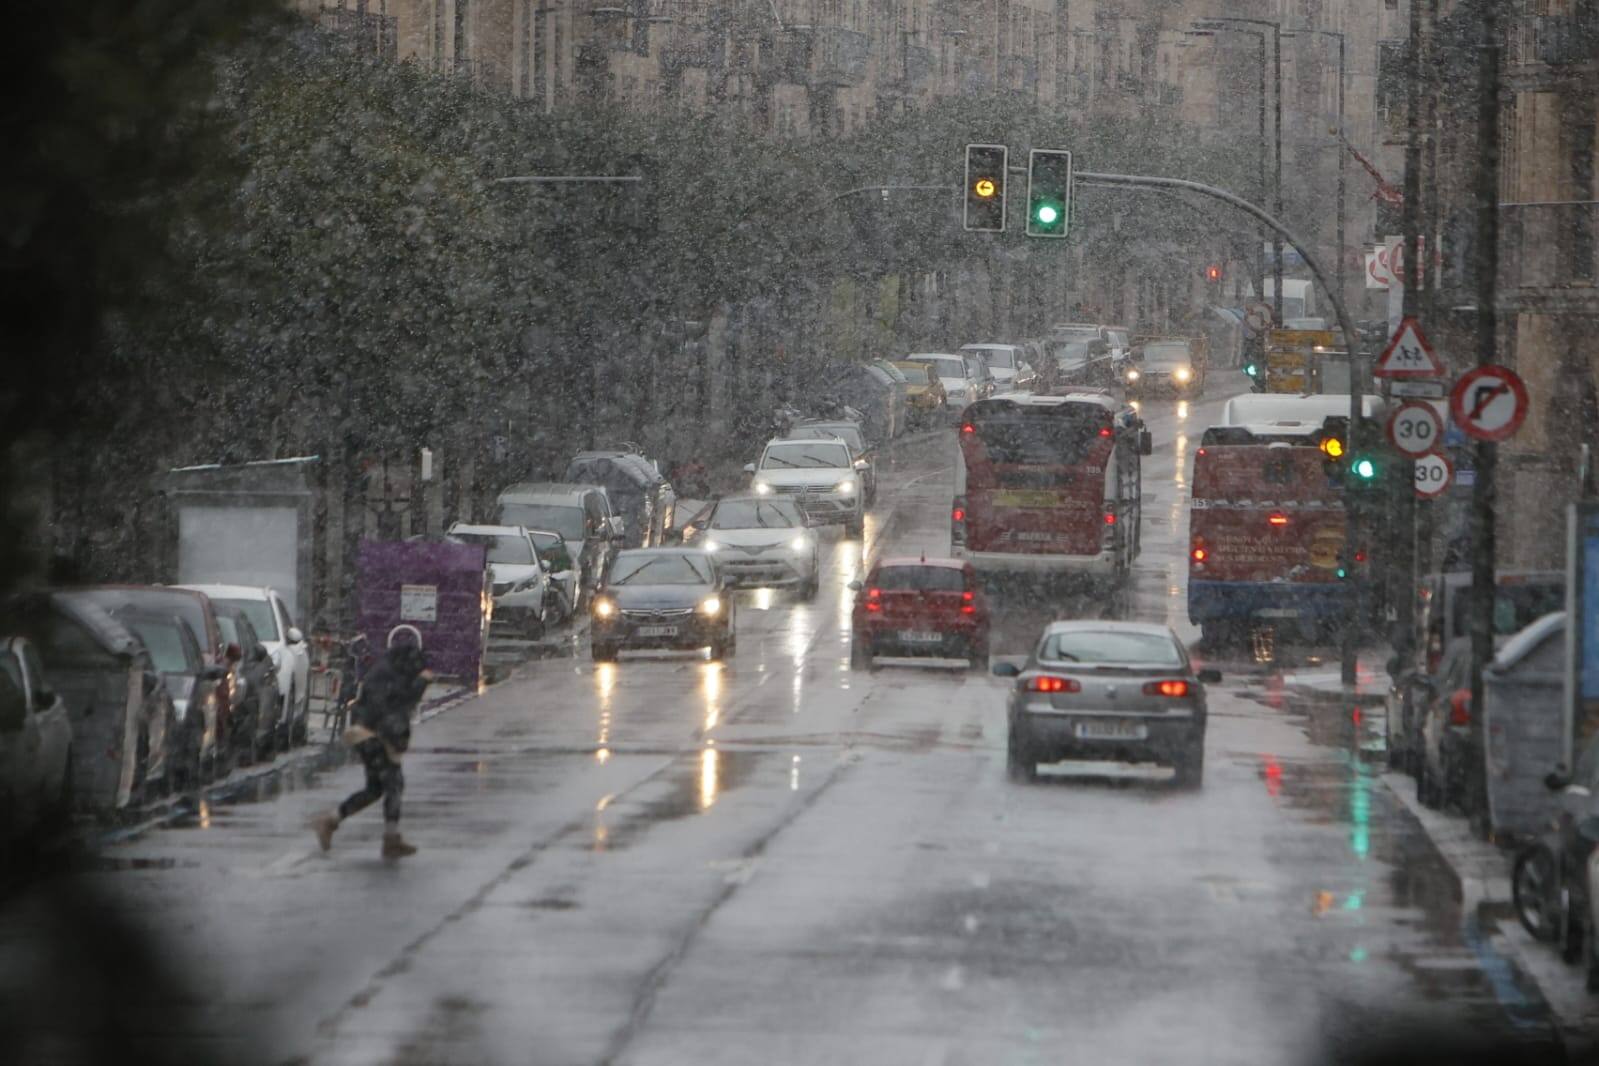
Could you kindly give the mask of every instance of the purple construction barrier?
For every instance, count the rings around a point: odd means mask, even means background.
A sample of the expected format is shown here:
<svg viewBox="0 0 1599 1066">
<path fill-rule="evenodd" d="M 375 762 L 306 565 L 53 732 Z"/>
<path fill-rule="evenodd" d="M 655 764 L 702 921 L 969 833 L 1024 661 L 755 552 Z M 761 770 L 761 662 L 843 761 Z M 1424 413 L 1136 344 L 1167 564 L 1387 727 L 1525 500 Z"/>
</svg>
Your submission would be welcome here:
<svg viewBox="0 0 1599 1066">
<path fill-rule="evenodd" d="M 485 545 L 444 542 L 414 541 L 385 542 L 365 540 L 360 545 L 357 570 L 358 626 L 375 652 L 381 653 L 396 627 L 413 627 L 420 636 L 431 670 L 475 687 L 479 684 L 488 631 L 488 605 L 490 601 Z M 413 638 L 403 628 L 395 637 L 396 642 Z"/>
</svg>

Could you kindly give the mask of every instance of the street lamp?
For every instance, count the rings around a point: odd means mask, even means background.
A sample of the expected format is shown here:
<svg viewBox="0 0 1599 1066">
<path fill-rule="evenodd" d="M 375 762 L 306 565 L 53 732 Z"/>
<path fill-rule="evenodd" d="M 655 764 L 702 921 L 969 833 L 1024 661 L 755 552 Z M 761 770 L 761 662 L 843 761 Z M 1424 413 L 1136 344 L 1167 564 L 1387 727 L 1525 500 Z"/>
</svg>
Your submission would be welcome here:
<svg viewBox="0 0 1599 1066">
<path fill-rule="evenodd" d="M 1346 175 L 1347 153 L 1340 142 L 1338 156 L 1337 189 L 1336 240 L 1338 251 L 1336 271 L 1338 288 L 1342 296 L 1346 283 L 1345 233 L 1346 229 Z M 1338 44 L 1337 128 L 1339 135 L 1343 136 L 1345 121 L 1346 52 L 1346 38 L 1344 32 L 1319 29 L 1301 31 L 1290 31 L 1281 33 L 1280 37 L 1293 38 L 1309 34 L 1314 34 L 1336 39 Z"/>
<path fill-rule="evenodd" d="M 1274 50 L 1274 101 L 1275 119 L 1274 182 L 1274 215 L 1280 219 L 1283 214 L 1282 189 L 1282 103 L 1281 28 L 1280 23 L 1270 20 L 1229 16 L 1215 16 L 1194 21 L 1194 26 L 1201 30 L 1223 30 L 1238 32 L 1232 24 L 1256 25 L 1270 29 Z M 1282 320 L 1283 289 L 1282 278 L 1282 260 L 1283 246 L 1280 234 L 1274 234 L 1274 318 L 1280 327 Z"/>
<path fill-rule="evenodd" d="M 1265 35 L 1264 31 L 1222 27 L 1223 31 L 1251 36 L 1256 39 L 1260 50 L 1258 109 L 1258 189 L 1257 202 L 1263 207 L 1267 198 L 1266 164 L 1267 141 L 1266 132 L 1266 86 Z M 1261 228 L 1255 249 L 1256 268 L 1255 277 L 1255 289 L 1258 299 L 1264 296 L 1266 230 Z M 1216 38 L 1217 30 L 1184 30 L 1185 36 L 1211 38 Z"/>
</svg>

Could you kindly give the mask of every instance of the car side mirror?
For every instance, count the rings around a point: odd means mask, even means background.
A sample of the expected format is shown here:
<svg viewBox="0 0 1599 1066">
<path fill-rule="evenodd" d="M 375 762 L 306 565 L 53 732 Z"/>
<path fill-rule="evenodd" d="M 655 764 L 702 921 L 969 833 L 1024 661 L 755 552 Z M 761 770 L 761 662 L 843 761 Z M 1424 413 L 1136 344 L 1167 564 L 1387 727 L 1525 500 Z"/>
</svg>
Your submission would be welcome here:
<svg viewBox="0 0 1599 1066">
<path fill-rule="evenodd" d="M 869 465 L 865 459 L 859 459 L 854 462 L 853 466 L 856 471 L 865 471 Z"/>
<path fill-rule="evenodd" d="M 1212 668 L 1198 670 L 1197 679 L 1204 684 L 1216 684 L 1222 682 L 1222 675 L 1219 670 Z"/>
<path fill-rule="evenodd" d="M 302 631 L 298 627 L 290 626 L 286 632 L 287 642 L 290 644 L 300 644 L 304 642 L 305 637 Z"/>
<path fill-rule="evenodd" d="M 41 688 L 35 691 L 35 708 L 40 711 L 47 710 L 56 702 L 57 696 L 53 689 L 46 688 Z"/>
<path fill-rule="evenodd" d="M 850 590 L 859 591 L 864 587 L 862 582 L 859 580 L 853 580 L 846 585 Z"/>
<path fill-rule="evenodd" d="M 1141 430 L 1139 437 L 1139 451 L 1141 456 L 1151 456 L 1153 451 L 1153 440 L 1152 433 L 1147 430 Z"/>
<path fill-rule="evenodd" d="M 224 656 L 227 661 L 231 663 L 236 663 L 242 660 L 243 654 L 241 647 L 237 642 L 231 642 L 225 646 Z"/>
<path fill-rule="evenodd" d="M 1550 791 L 1560 791 L 1569 785 L 1570 780 L 1563 771 L 1563 766 L 1558 768 L 1546 775 L 1544 779 L 1544 786 Z"/>
<path fill-rule="evenodd" d="M 623 517 L 613 515 L 607 521 L 608 528 L 613 536 L 622 536 L 625 532 L 625 523 Z"/>
<path fill-rule="evenodd" d="M 551 568 L 549 560 L 541 557 L 538 561 L 541 571 L 548 573 Z"/>
<path fill-rule="evenodd" d="M 991 669 L 993 675 L 999 677 L 1013 678 L 1019 676 L 1021 672 L 1020 667 L 1013 663 L 1004 662 L 994 663 Z"/>
<path fill-rule="evenodd" d="M 753 474 L 756 468 L 754 463 L 745 463 L 742 468 L 744 473 Z"/>
</svg>

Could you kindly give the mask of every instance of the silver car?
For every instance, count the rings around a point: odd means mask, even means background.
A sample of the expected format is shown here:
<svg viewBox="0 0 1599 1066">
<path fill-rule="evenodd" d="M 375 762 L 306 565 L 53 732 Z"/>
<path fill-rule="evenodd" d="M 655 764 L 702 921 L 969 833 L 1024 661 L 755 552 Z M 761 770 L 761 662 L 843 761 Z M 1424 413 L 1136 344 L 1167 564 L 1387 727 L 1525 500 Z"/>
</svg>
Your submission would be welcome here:
<svg viewBox="0 0 1599 1066">
<path fill-rule="evenodd" d="M 1013 780 L 1032 781 L 1040 764 L 1075 759 L 1157 763 L 1175 768 L 1177 784 L 1195 788 L 1202 782 L 1206 717 L 1205 684 L 1221 681 L 1216 670 L 1195 670 L 1181 642 L 1168 626 L 1108 621 L 1068 621 L 1049 624 L 1023 667 L 1001 662 L 992 668 L 995 675 L 1015 679 L 1008 710 L 1007 769 Z"/>
</svg>

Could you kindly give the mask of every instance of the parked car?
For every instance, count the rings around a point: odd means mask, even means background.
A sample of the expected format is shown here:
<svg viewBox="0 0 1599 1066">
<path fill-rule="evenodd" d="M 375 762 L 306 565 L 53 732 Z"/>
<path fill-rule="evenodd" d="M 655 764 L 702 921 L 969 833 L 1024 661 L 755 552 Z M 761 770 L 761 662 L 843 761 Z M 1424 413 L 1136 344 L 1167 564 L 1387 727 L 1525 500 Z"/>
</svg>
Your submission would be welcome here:
<svg viewBox="0 0 1599 1066">
<path fill-rule="evenodd" d="M 309 679 L 310 654 L 303 632 L 296 626 L 288 601 L 273 588 L 239 585 L 193 584 L 176 586 L 202 592 L 215 604 L 240 608 L 248 616 L 258 636 L 269 652 L 277 671 L 277 684 L 283 700 L 283 720 L 289 723 L 291 743 L 304 743 L 308 737 L 310 688 Z"/>
<path fill-rule="evenodd" d="M 240 648 L 239 677 L 231 726 L 233 733 L 231 741 L 242 762 L 246 764 L 262 759 L 269 759 L 276 750 L 286 750 L 290 745 L 290 722 L 282 715 L 283 699 L 277 685 L 277 669 L 268 650 L 251 623 L 248 616 L 240 607 L 213 604 L 225 639 Z"/>
<path fill-rule="evenodd" d="M 17 597 L 6 606 L 7 624 L 14 634 L 27 637 L 37 651 L 52 689 L 58 693 L 68 709 L 74 751 L 96 755 L 73 760 L 71 791 L 75 807 L 102 812 L 139 806 L 148 794 L 170 786 L 178 728 L 174 706 L 144 644 L 94 601 L 60 592 L 40 592 Z"/>
<path fill-rule="evenodd" d="M 550 585 L 546 564 L 540 559 L 536 546 L 525 528 L 519 526 L 454 523 L 447 532 L 449 539 L 485 546 L 492 591 L 494 621 L 516 626 L 524 635 L 536 639 L 544 634 L 549 609 Z"/>
<path fill-rule="evenodd" d="M 683 548 L 633 549 L 618 553 L 603 576 L 592 603 L 591 654 L 595 662 L 614 661 L 620 650 L 645 648 L 696 649 L 709 646 L 711 660 L 720 660 L 736 651 L 736 597 L 733 588 L 709 552 Z"/>
<path fill-rule="evenodd" d="M 875 466 L 875 449 L 870 448 L 859 424 L 850 420 L 818 420 L 799 421 L 786 435 L 791 439 L 839 439 L 845 442 L 857 464 L 862 480 L 865 505 L 870 506 L 875 503 L 877 490 L 877 478 Z"/>
<path fill-rule="evenodd" d="M 908 417 L 915 425 L 926 426 L 943 415 L 946 405 L 945 390 L 941 380 L 928 364 L 904 360 L 895 363 L 907 380 Z"/>
<path fill-rule="evenodd" d="M 982 360 L 993 379 L 995 392 L 1024 391 L 1032 388 L 1036 375 L 1035 369 L 1026 359 L 1027 349 L 1020 345 L 989 343 L 965 344 L 960 351 L 974 353 Z"/>
<path fill-rule="evenodd" d="M 906 361 L 921 363 L 928 366 L 939 379 L 946 396 L 946 407 L 953 414 L 958 414 L 967 406 L 982 398 L 982 382 L 971 368 L 966 358 L 951 353 L 918 353 L 906 356 Z"/>
<path fill-rule="evenodd" d="M 232 768 L 236 751 L 227 741 L 220 709 L 223 689 L 230 672 L 222 666 L 206 663 L 200 646 L 189 626 L 177 615 L 125 604 L 112 617 L 141 643 L 173 706 L 174 720 L 170 782 L 175 789 L 190 789 L 200 782 L 227 776 Z"/>
<path fill-rule="evenodd" d="M 209 597 L 192 589 L 167 586 L 101 585 L 61 590 L 59 595 L 65 598 L 94 603 L 108 612 L 114 613 L 123 607 L 132 606 L 163 614 L 175 614 L 188 625 L 198 642 L 207 665 L 221 667 L 227 674 L 218 689 L 219 736 L 225 744 L 233 735 L 231 719 L 239 674 L 238 665 L 243 651 L 224 639 Z"/>
<path fill-rule="evenodd" d="M 498 524 L 558 532 L 566 544 L 568 552 L 577 567 L 579 594 L 590 591 L 614 551 L 620 546 L 624 531 L 622 518 L 613 514 L 607 493 L 601 486 L 558 482 L 516 484 L 502 491 L 497 500 Z"/>
<path fill-rule="evenodd" d="M 1427 678 L 1438 675 L 1447 648 L 1470 635 L 1471 573 L 1452 572 L 1427 578 L 1422 587 L 1414 658 L 1404 663 L 1397 659 L 1390 662 L 1391 681 L 1387 697 L 1387 740 L 1390 765 L 1416 776 L 1419 772 L 1422 715 L 1429 693 Z M 1522 571 L 1496 574 L 1497 591 L 1493 615 L 1495 640 L 1513 635 L 1544 615 L 1564 608 L 1565 580 L 1564 571 Z"/>
<path fill-rule="evenodd" d="M 1599 787 L 1599 737 L 1590 737 L 1580 751 L 1574 769 L 1556 768 L 1545 775 L 1542 786 L 1554 796 L 1548 829 L 1526 841 L 1513 860 L 1511 877 L 1512 905 L 1520 922 L 1535 939 L 1556 945 L 1566 963 L 1583 963 L 1588 991 L 1599 991 L 1599 889 Z"/>
<path fill-rule="evenodd" d="M 1207 712 L 1204 686 L 1222 679 L 1214 669 L 1195 670 L 1181 641 L 1166 625 L 1109 621 L 1057 621 L 1048 625 L 1023 667 L 1001 662 L 992 669 L 995 675 L 1014 679 L 1008 710 L 1007 769 L 1014 780 L 1034 780 L 1038 764 L 1070 758 L 1127 761 L 1152 761 L 1173 767 L 1178 786 L 1198 786 L 1202 783 Z"/>
<path fill-rule="evenodd" d="M 51 688 L 39 653 L 26 638 L 0 636 L 0 842 L 16 838 L 69 815 L 71 802 L 72 728 L 64 700 Z"/>
<path fill-rule="evenodd" d="M 660 545 L 673 525 L 676 497 L 674 486 L 659 472 L 658 464 L 633 451 L 582 451 L 570 461 L 561 480 L 568 483 L 600 486 L 605 489 L 613 514 L 622 518 L 623 532 L 620 547 L 644 547 Z"/>
<path fill-rule="evenodd" d="M 1417 800 L 1429 808 L 1448 806 L 1460 800 L 1468 766 L 1471 713 L 1470 688 L 1471 640 L 1463 639 L 1453 642 L 1437 673 L 1426 678 L 1425 704 L 1420 717 L 1419 761 L 1417 779 Z"/>
<path fill-rule="evenodd" d="M 745 472 L 753 475 L 751 490 L 757 496 L 777 495 L 792 499 L 813 525 L 842 522 L 847 536 L 858 537 L 864 533 L 865 509 L 860 475 L 865 464 L 853 458 L 846 443 L 833 439 L 786 439 L 769 441 L 757 462 L 744 467 Z"/>
<path fill-rule="evenodd" d="M 852 611 L 851 668 L 870 668 L 876 655 L 967 659 L 973 671 L 988 667 L 990 618 L 986 599 L 971 563 L 954 558 L 888 557 L 873 565 L 863 580 L 850 583 L 856 595 Z"/>
<path fill-rule="evenodd" d="M 801 599 L 814 600 L 819 586 L 819 549 L 816 537 L 808 531 L 804 516 L 792 500 L 771 496 L 729 496 L 715 502 L 706 518 L 696 523 L 696 535 L 689 544 L 716 556 L 718 567 L 733 586 L 795 587 Z"/>
</svg>

